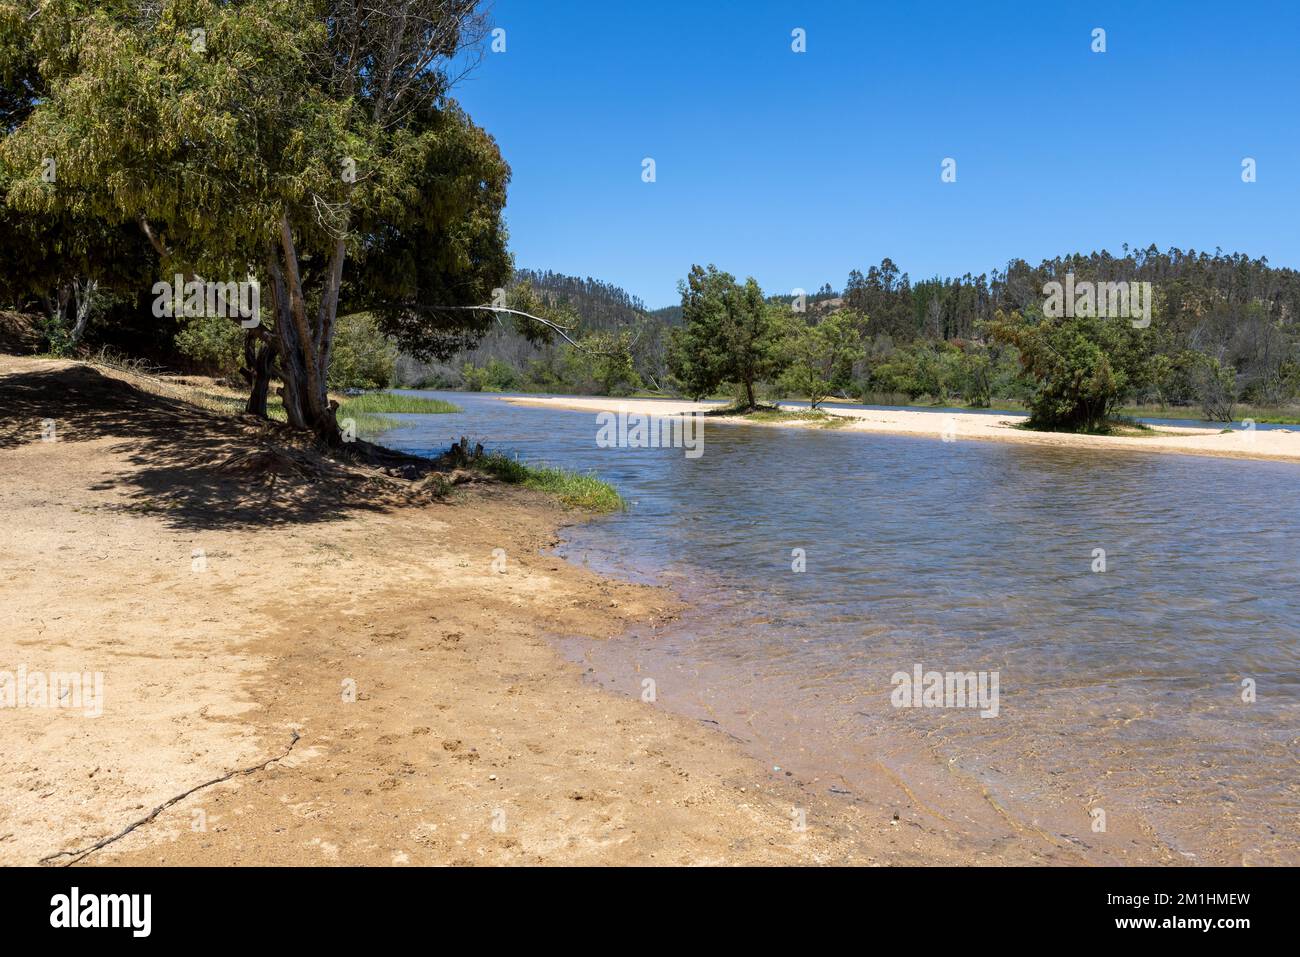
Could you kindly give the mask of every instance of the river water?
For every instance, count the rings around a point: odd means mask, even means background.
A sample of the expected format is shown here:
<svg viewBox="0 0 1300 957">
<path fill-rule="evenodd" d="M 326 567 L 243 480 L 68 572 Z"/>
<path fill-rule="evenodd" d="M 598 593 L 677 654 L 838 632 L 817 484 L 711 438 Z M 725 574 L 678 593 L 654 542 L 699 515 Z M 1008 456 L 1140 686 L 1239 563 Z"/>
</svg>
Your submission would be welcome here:
<svg viewBox="0 0 1300 957">
<path fill-rule="evenodd" d="M 841 799 L 888 807 L 895 791 L 909 813 L 994 857 L 1007 846 L 1063 848 L 1083 861 L 1300 864 L 1300 522 L 1298 465 L 1142 452 L 1058 448 L 706 422 L 703 455 L 688 459 L 681 449 L 599 448 L 593 413 L 520 406 L 480 394 L 419 393 L 449 399 L 465 410 L 451 415 L 408 416 L 381 441 L 416 454 L 437 454 L 463 433 L 533 463 L 596 471 L 631 502 L 630 511 L 566 528 L 561 555 L 597 570 L 673 588 L 692 609 L 664 627 L 640 629 L 615 641 L 561 641 L 562 650 L 605 686 L 640 696 L 651 678 L 657 705 L 719 724 L 776 771 Z M 899 707 L 898 675 L 918 669 L 997 679 L 997 707 Z"/>
</svg>

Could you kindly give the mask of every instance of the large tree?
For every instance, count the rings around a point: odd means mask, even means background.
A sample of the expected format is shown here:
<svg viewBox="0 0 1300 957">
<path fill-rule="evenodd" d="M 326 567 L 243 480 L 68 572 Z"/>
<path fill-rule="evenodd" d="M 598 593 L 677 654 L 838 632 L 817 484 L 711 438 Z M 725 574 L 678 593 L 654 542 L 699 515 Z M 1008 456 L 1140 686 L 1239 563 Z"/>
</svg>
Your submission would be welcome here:
<svg viewBox="0 0 1300 957">
<path fill-rule="evenodd" d="M 326 387 L 337 318 L 344 291 L 412 352 L 438 352 L 482 333 L 492 315 L 466 307 L 485 304 L 510 275 L 502 212 L 509 172 L 492 139 L 475 126 L 447 94 L 487 29 L 476 0 L 110 0 L 99 2 L 21 0 L 27 30 L 49 92 L 6 140 L 0 154 L 14 177 L 9 201 L 22 210 L 50 215 L 70 211 L 114 224 L 135 223 L 162 257 L 161 274 L 226 282 L 255 277 L 262 283 L 265 321 L 250 332 L 247 354 L 255 378 L 252 411 L 273 365 L 280 378 L 287 420 L 333 444 L 341 438 Z M 53 184 L 40 180 L 43 159 L 57 157 L 58 178 Z"/>
<path fill-rule="evenodd" d="M 757 282 L 751 277 L 741 286 L 731 274 L 719 271 L 713 264 L 705 268 L 694 265 L 686 279 L 678 284 L 682 300 L 682 325 L 672 331 L 669 359 L 671 369 L 689 394 L 698 398 L 713 392 L 724 383 L 735 383 L 741 391 L 741 401 L 747 410 L 756 406 L 755 388 L 757 383 L 776 377 L 783 368 L 781 307 L 767 303 Z"/>
<path fill-rule="evenodd" d="M 54 352 L 77 348 L 93 316 L 114 300 L 131 300 L 142 286 L 147 289 L 156 262 L 138 228 L 111 224 L 78 208 L 20 209 L 6 201 L 17 177 L 0 159 L 0 262 L 0 297 L 22 310 L 38 305 L 45 310 L 48 345 Z M 36 45 L 32 42 L 37 10 L 27 5 L 0 2 L 0 141 L 9 137 L 49 95 Z M 56 188 L 58 176 L 57 157 L 42 157 L 38 176 L 47 192 Z"/>
</svg>

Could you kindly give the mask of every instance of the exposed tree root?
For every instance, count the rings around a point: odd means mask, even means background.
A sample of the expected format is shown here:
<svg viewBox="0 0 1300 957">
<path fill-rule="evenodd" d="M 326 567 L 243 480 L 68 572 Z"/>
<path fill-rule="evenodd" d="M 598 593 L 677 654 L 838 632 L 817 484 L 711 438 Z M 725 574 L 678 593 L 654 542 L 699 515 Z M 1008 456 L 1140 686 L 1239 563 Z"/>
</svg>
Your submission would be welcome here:
<svg viewBox="0 0 1300 957">
<path fill-rule="evenodd" d="M 301 736 L 293 730 L 291 741 L 282 753 L 259 764 L 246 768 L 233 770 L 221 776 L 195 786 L 157 806 L 146 816 L 130 824 L 117 834 L 107 837 L 84 849 L 71 851 L 61 851 L 40 859 L 40 864 L 50 864 L 60 858 L 69 856 L 69 860 L 58 865 L 65 867 L 77 863 L 92 853 L 119 840 L 138 828 L 154 820 L 159 814 L 197 791 L 228 780 L 239 775 L 246 775 L 263 770 L 270 765 L 283 759 L 291 752 Z"/>
</svg>

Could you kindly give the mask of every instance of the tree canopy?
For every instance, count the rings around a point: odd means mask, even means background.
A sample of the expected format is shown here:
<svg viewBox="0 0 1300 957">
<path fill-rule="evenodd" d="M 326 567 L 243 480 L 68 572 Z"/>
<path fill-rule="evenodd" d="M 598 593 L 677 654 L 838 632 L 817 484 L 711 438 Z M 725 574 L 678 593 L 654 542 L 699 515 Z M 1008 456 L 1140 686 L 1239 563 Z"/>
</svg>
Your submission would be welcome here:
<svg viewBox="0 0 1300 957">
<path fill-rule="evenodd" d="M 332 442 L 340 437 L 326 389 L 340 303 L 373 313 L 381 329 L 412 354 L 444 354 L 482 334 L 492 316 L 462 307 L 486 303 L 511 273 L 502 214 L 510 172 L 494 143 L 451 99 L 448 92 L 487 28 L 475 0 L 152 0 L 3 3 L 0 19 L 19 28 L 36 64 L 40 97 L 0 145 L 8 206 L 28 217 L 72 216 L 111 228 L 129 225 L 140 230 L 158 256 L 160 273 L 227 282 L 254 279 L 268 292 L 262 325 L 249 331 L 260 377 L 277 372 L 288 420 Z M 52 157 L 56 176 L 42 179 Z M 12 48 L 5 62 L 22 66 Z"/>
<path fill-rule="evenodd" d="M 724 383 L 736 383 L 742 391 L 741 400 L 747 409 L 756 405 L 755 385 L 780 373 L 783 357 L 781 349 L 783 330 L 778 311 L 781 307 L 767 303 L 758 284 L 751 276 L 742 286 L 731 274 L 720 271 L 714 266 L 703 267 L 696 265 L 679 285 L 682 302 L 682 325 L 672 331 L 669 353 L 670 367 L 690 395 L 697 398 L 711 393 Z"/>
</svg>

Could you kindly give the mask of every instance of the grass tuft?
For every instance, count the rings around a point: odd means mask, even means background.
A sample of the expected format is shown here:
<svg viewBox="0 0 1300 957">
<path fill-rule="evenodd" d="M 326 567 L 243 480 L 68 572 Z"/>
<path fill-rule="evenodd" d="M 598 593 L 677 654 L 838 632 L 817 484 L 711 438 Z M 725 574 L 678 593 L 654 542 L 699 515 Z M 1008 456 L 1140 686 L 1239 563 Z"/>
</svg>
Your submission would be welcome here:
<svg viewBox="0 0 1300 957">
<path fill-rule="evenodd" d="M 569 506 L 599 512 L 609 512 L 626 510 L 626 502 L 612 485 L 591 475 L 560 468 L 530 466 L 499 452 L 485 454 L 472 461 L 471 465 L 509 484 L 517 484 L 554 495 L 563 503 Z"/>
<path fill-rule="evenodd" d="M 816 422 L 821 424 L 822 428 L 838 428 L 848 424 L 849 419 L 820 410 L 804 409 L 787 410 L 774 407 L 761 407 L 741 416 L 747 420 L 759 422 Z"/>
</svg>

